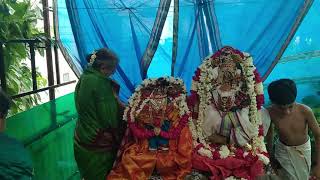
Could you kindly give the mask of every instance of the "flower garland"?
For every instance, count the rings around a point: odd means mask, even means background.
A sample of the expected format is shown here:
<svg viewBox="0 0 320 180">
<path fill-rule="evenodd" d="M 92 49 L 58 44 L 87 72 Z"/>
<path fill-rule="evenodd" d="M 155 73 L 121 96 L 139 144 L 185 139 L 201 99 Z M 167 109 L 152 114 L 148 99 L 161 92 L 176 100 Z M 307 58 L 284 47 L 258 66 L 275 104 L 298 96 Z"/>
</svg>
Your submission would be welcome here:
<svg viewBox="0 0 320 180">
<path fill-rule="evenodd" d="M 205 59 L 196 71 L 193 80 L 191 90 L 191 95 L 188 102 L 191 106 L 195 106 L 197 101 L 199 104 L 199 112 L 193 115 L 194 121 L 197 122 L 196 125 L 193 123 L 188 123 L 192 132 L 193 140 L 196 152 L 201 155 L 213 159 L 223 159 L 230 156 L 236 156 L 240 158 L 248 158 L 249 155 L 258 157 L 265 164 L 269 164 L 268 154 L 267 156 L 265 145 L 263 141 L 263 127 L 261 117 L 259 112 L 264 102 L 262 81 L 257 71 L 254 66 L 252 57 L 246 53 L 242 53 L 239 51 L 230 47 L 224 47 L 213 55 Z M 213 87 L 212 84 L 218 77 L 219 73 L 219 68 L 221 57 L 225 51 L 231 52 L 233 61 L 239 62 L 245 78 L 244 81 L 247 87 L 246 95 L 250 98 L 249 111 L 249 119 L 257 131 L 256 132 L 252 140 L 251 144 L 247 144 L 244 151 L 242 148 L 236 148 L 230 145 L 215 146 L 206 142 L 204 133 L 202 127 L 204 117 L 204 113 L 214 98 L 211 93 Z"/>
<path fill-rule="evenodd" d="M 171 85 L 175 85 L 181 88 L 181 91 L 177 94 L 172 95 L 172 96 L 168 98 L 172 98 L 172 103 L 175 107 L 179 109 L 179 123 L 175 127 L 171 127 L 168 131 L 160 131 L 159 136 L 169 139 L 174 139 L 178 137 L 181 131 L 191 119 L 190 112 L 187 105 L 186 100 L 186 89 L 182 80 L 171 77 L 163 77 L 165 78 L 151 79 L 145 79 L 135 90 L 135 91 L 129 100 L 129 104 L 124 112 L 123 119 L 128 122 L 130 129 L 135 137 L 142 139 L 147 139 L 152 137 L 156 135 L 153 130 L 149 130 L 139 126 L 136 121 L 136 117 L 140 114 L 144 107 L 150 99 L 150 97 L 142 98 L 141 90 L 147 87 L 156 87 L 160 79 L 167 81 Z"/>
<path fill-rule="evenodd" d="M 89 64 L 92 65 L 95 61 L 97 57 L 96 52 L 95 50 L 90 57 Z"/>
</svg>

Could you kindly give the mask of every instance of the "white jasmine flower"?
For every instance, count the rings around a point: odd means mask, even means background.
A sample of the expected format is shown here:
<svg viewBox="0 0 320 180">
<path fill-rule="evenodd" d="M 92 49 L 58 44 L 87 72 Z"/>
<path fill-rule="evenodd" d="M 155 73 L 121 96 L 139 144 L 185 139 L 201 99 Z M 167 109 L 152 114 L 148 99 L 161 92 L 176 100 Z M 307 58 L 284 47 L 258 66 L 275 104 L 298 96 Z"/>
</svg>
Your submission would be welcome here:
<svg viewBox="0 0 320 180">
<path fill-rule="evenodd" d="M 270 162 L 269 158 L 262 154 L 257 154 L 259 158 L 259 160 L 260 160 L 266 165 L 268 165 Z"/>
<path fill-rule="evenodd" d="M 229 156 L 230 152 L 229 148 L 225 145 L 224 145 L 220 147 L 220 152 L 219 150 L 220 156 L 221 158 L 225 158 Z"/>
<path fill-rule="evenodd" d="M 199 154 L 203 156 L 210 157 L 208 158 L 213 158 L 212 155 L 211 151 L 208 150 L 201 147 L 198 151 Z"/>
</svg>

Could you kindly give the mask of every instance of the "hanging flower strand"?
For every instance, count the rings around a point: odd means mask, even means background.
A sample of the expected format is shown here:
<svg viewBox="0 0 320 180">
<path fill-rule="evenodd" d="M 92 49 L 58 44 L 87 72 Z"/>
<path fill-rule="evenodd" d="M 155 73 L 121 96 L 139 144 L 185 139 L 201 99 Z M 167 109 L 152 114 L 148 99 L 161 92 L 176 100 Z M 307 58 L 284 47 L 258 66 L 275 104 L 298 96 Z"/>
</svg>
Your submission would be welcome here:
<svg viewBox="0 0 320 180">
<path fill-rule="evenodd" d="M 89 63 L 92 65 L 95 61 L 97 57 L 95 50 L 90 57 L 90 59 Z"/>
</svg>

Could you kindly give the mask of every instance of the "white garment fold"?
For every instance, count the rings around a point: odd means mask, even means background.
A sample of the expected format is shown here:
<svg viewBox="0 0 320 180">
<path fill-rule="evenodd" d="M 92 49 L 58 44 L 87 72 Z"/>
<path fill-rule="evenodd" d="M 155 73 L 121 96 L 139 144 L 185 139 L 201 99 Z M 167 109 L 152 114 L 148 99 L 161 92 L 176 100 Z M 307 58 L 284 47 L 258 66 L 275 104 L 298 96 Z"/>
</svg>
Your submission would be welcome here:
<svg viewBox="0 0 320 180">
<path fill-rule="evenodd" d="M 235 143 L 241 146 L 243 146 L 248 143 L 249 143 L 252 138 L 256 135 L 257 131 L 250 121 L 249 120 L 249 115 L 248 117 L 249 112 L 248 108 L 244 108 L 235 112 L 230 112 L 234 114 L 231 117 L 228 116 L 223 117 L 226 118 L 231 123 L 235 124 L 237 123 L 241 125 L 236 127 L 230 127 L 233 129 L 230 129 L 231 133 L 229 139 L 230 137 L 230 143 Z M 213 134 L 219 134 L 220 129 L 222 124 L 223 118 L 218 110 L 212 105 L 208 106 L 204 115 L 204 118 L 202 126 L 204 133 L 204 134 L 207 138 Z M 238 122 L 233 122 L 233 121 L 237 121 Z M 232 118 L 231 120 L 230 117 Z"/>
<path fill-rule="evenodd" d="M 278 139 L 275 143 L 275 157 L 276 159 L 280 164 L 282 168 L 278 172 L 282 179 L 287 180 L 308 180 L 309 178 L 310 171 L 311 165 L 311 147 L 310 138 L 307 142 L 301 145 L 297 146 L 288 146 L 279 141 Z"/>
</svg>

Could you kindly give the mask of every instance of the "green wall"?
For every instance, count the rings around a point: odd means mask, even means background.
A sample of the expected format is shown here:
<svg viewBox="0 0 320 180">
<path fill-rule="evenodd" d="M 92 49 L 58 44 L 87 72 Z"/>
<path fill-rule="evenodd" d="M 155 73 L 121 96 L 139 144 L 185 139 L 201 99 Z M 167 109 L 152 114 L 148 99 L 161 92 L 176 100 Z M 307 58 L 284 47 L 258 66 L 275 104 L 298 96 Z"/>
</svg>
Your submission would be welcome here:
<svg viewBox="0 0 320 180">
<path fill-rule="evenodd" d="M 29 110 L 11 117 L 7 119 L 7 128 L 6 133 L 13 137 L 14 137 L 23 142 L 30 153 L 34 164 L 35 172 L 34 180 L 76 180 L 80 179 L 76 164 L 74 159 L 73 148 L 73 134 L 76 122 L 77 116 L 73 97 L 73 93 L 71 93 L 55 100 L 35 107 Z"/>
</svg>

